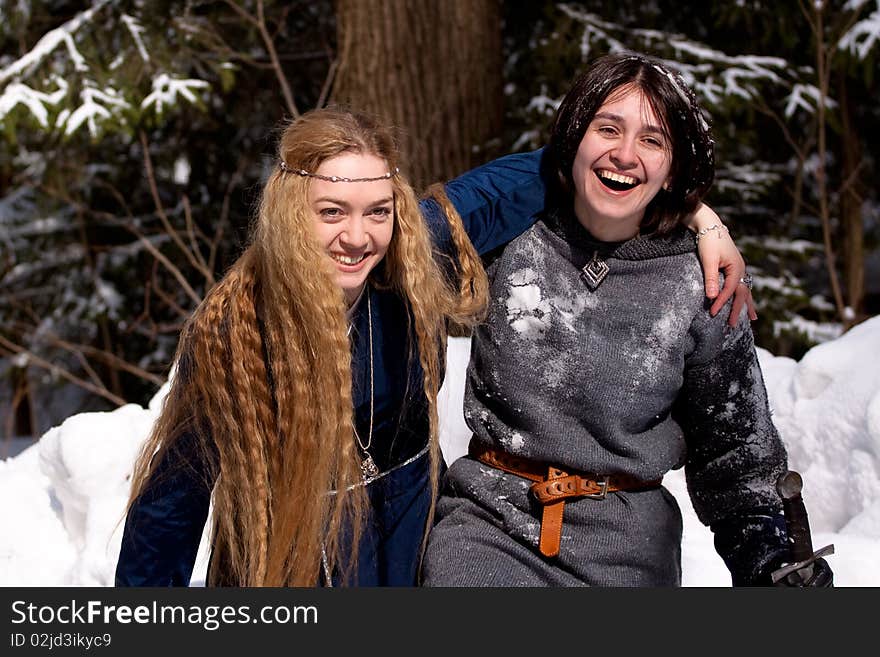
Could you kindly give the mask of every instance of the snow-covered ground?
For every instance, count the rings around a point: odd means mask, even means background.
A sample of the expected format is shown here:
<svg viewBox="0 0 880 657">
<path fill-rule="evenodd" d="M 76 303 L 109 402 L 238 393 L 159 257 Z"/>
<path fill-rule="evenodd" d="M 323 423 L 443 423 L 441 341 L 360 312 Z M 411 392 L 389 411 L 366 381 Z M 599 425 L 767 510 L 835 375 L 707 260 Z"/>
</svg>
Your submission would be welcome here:
<svg viewBox="0 0 880 657">
<path fill-rule="evenodd" d="M 880 586 L 880 367 L 876 366 L 880 345 L 880 320 L 877 316 L 839 338 L 811 349 L 800 362 L 759 352 L 776 424 L 789 450 L 791 467 L 803 475 L 805 486 L 803 494 L 809 512 L 815 549 L 833 542 L 836 552 L 830 558 L 837 586 Z M 0 586 L 112 585 L 132 462 L 155 417 L 164 391 L 160 391 L 147 408 L 129 404 L 112 412 L 76 414 L 43 435 L 38 443 L 0 464 Z M 664 483 L 676 496 L 684 513 L 683 582 L 685 586 L 729 586 L 729 575 L 713 548 L 711 533 L 697 521 L 687 495 L 681 471 L 668 474 Z M 469 344 L 465 339 L 450 340 L 447 380 L 441 395 L 443 426 L 441 441 L 448 462 L 464 454 L 469 434 L 460 413 Z M 204 540 L 194 575 L 194 583 L 204 583 L 206 555 Z"/>
</svg>

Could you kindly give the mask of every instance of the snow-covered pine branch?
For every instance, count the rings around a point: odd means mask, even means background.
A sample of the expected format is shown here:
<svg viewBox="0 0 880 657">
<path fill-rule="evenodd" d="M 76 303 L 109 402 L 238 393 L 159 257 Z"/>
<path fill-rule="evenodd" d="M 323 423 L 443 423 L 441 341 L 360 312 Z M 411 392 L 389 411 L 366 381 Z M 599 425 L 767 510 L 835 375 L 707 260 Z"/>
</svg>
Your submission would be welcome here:
<svg viewBox="0 0 880 657">
<path fill-rule="evenodd" d="M 85 128 L 93 140 L 103 132 L 129 131 L 144 113 L 153 113 L 157 118 L 167 114 L 178 103 L 198 103 L 197 93 L 212 88 L 208 81 L 192 78 L 174 69 L 187 66 L 171 51 L 158 45 L 160 41 L 168 42 L 169 37 L 164 26 L 161 34 L 147 29 L 137 13 L 124 13 L 118 5 L 107 0 L 94 0 L 91 7 L 41 36 L 30 51 L 0 70 L 0 123 L 16 121 L 16 108 L 32 118 L 37 128 L 46 132 L 58 131 L 66 138 Z M 114 53 L 111 62 L 103 61 L 107 52 Z"/>
<path fill-rule="evenodd" d="M 766 162 L 752 162 L 740 165 L 731 163 L 719 167 L 716 173 L 715 186 L 720 192 L 731 192 L 744 201 L 752 201 L 761 198 L 772 187 L 779 184 L 781 177 L 779 172 L 772 169 Z"/>
<path fill-rule="evenodd" d="M 594 43 L 602 43 L 612 52 L 630 49 L 640 49 L 653 52 L 668 52 L 670 57 L 664 61 L 679 71 L 686 82 L 711 105 L 718 105 L 728 98 L 750 101 L 762 96 L 762 84 L 787 89 L 797 89 L 795 106 L 811 112 L 814 104 L 805 103 L 805 98 L 818 98 L 819 90 L 801 77 L 784 58 L 753 55 L 730 55 L 702 43 L 689 39 L 682 35 L 647 29 L 630 28 L 607 20 L 568 4 L 562 4 L 558 7 L 570 18 L 582 24 L 584 29 L 581 45 L 581 54 L 586 61 Z"/>
<path fill-rule="evenodd" d="M 880 40 L 880 0 L 875 0 L 876 4 L 875 10 L 865 18 L 857 22 L 841 39 L 839 43 L 839 49 L 846 51 L 862 60 L 866 59 L 870 51 Z M 870 0 L 850 0 L 845 6 L 845 10 L 859 11 L 868 4 Z"/>
<path fill-rule="evenodd" d="M 786 99 L 786 105 L 784 111 L 785 118 L 791 118 L 799 108 L 810 114 L 814 112 L 820 98 L 819 90 L 814 85 L 807 85 L 800 83 L 795 83 Z M 836 106 L 836 102 L 829 97 L 825 97 L 824 102 L 826 108 L 831 108 Z"/>
<path fill-rule="evenodd" d="M 157 115 L 161 115 L 165 105 L 172 106 L 177 103 L 179 95 L 191 103 L 195 103 L 197 99 L 192 90 L 210 88 L 209 84 L 203 80 L 193 79 L 178 79 L 163 73 L 153 78 L 152 91 L 141 103 L 141 108 L 145 110 L 153 106 Z"/>
<path fill-rule="evenodd" d="M 58 105 L 66 96 L 68 91 L 68 84 L 64 79 L 58 76 L 54 76 L 53 81 L 57 86 L 57 90 L 50 92 L 38 91 L 21 82 L 13 82 L 7 85 L 0 97 L 0 121 L 17 105 L 21 104 L 27 108 L 37 121 L 40 126 L 45 129 L 49 127 L 47 105 L 52 106 Z"/>
<path fill-rule="evenodd" d="M 77 70 L 84 70 L 87 66 L 84 58 L 77 49 L 72 36 L 79 30 L 81 26 L 91 20 L 97 12 L 107 4 L 110 0 L 95 0 L 91 8 L 80 13 L 70 20 L 45 34 L 29 52 L 4 69 L 0 70 L 0 84 L 4 83 L 14 77 L 19 78 L 27 78 L 43 61 L 50 54 L 61 44 L 66 45 L 70 56 Z"/>
<path fill-rule="evenodd" d="M 98 89 L 93 82 L 86 81 L 80 95 L 82 104 L 72 112 L 66 109 L 61 112 L 58 118 L 57 125 L 64 128 L 64 134 L 69 137 L 86 122 L 90 135 L 94 138 L 98 136 L 98 121 L 106 120 L 119 116 L 120 111 L 129 107 L 129 103 L 124 100 L 119 92 L 113 88 L 108 86 L 103 89 Z"/>
<path fill-rule="evenodd" d="M 138 52 L 143 60 L 145 62 L 149 62 L 150 58 L 142 38 L 144 30 L 143 26 L 138 22 L 136 18 L 126 14 L 122 14 L 121 19 L 130 33 L 136 45 Z"/>
</svg>

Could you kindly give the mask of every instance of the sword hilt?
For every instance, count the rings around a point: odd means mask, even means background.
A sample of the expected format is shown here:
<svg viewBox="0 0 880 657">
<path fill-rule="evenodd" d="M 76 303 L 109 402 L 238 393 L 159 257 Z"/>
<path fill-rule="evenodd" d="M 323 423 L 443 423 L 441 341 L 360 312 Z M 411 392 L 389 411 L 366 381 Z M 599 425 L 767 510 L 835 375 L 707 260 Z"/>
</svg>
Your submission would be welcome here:
<svg viewBox="0 0 880 657">
<path fill-rule="evenodd" d="M 788 471 L 777 479 L 776 487 L 782 501 L 790 547 L 789 563 L 773 572 L 770 577 L 775 584 L 786 578 L 795 585 L 804 582 L 809 582 L 813 576 L 815 561 L 834 552 L 834 545 L 829 545 L 814 553 L 813 549 L 807 512 L 801 493 L 804 484 L 801 477 L 796 471 Z"/>
<path fill-rule="evenodd" d="M 783 509 L 786 521 L 791 553 L 791 561 L 798 562 L 806 560 L 813 556 L 813 551 L 807 511 L 801 494 L 803 483 L 801 476 L 796 471 L 788 471 L 779 477 L 777 481 L 777 491 L 782 499 Z"/>
</svg>

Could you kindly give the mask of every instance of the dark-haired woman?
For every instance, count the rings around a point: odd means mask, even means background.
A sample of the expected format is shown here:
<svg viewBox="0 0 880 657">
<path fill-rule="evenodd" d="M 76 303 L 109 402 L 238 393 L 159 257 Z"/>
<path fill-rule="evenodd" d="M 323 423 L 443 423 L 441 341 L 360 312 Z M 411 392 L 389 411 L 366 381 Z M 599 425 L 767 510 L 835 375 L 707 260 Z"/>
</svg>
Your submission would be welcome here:
<svg viewBox="0 0 880 657">
<path fill-rule="evenodd" d="M 772 423 L 749 323 L 743 314 L 733 328 L 707 310 L 693 237 L 681 223 L 710 187 L 714 175 L 713 146 L 708 127 L 690 89 L 667 65 L 629 52 L 600 58 L 577 80 L 559 108 L 546 156 L 558 182 L 543 218 L 507 246 L 489 268 L 490 302 L 488 320 L 475 331 L 465 397 L 465 417 L 473 433 L 469 453 L 450 467 L 424 561 L 424 584 L 436 586 L 659 586 L 680 584 L 681 513 L 660 480 L 672 469 L 685 466 L 690 494 L 699 518 L 714 530 L 717 549 L 730 569 L 734 585 L 770 583 L 769 571 L 787 550 L 775 480 L 786 467 L 786 452 Z"/>
</svg>

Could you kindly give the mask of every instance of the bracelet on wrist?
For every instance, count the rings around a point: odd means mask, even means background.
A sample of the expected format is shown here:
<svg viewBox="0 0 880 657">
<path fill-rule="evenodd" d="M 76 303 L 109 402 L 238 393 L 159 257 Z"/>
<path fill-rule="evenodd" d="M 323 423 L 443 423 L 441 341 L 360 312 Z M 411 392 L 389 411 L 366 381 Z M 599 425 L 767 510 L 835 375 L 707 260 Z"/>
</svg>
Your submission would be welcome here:
<svg viewBox="0 0 880 657">
<path fill-rule="evenodd" d="M 717 231 L 717 235 L 720 240 L 722 236 L 722 231 L 729 233 L 729 229 L 725 225 L 721 224 L 713 224 L 712 226 L 706 227 L 701 229 L 696 232 L 694 237 L 695 243 L 698 243 L 700 239 L 706 235 L 711 231 Z"/>
</svg>

